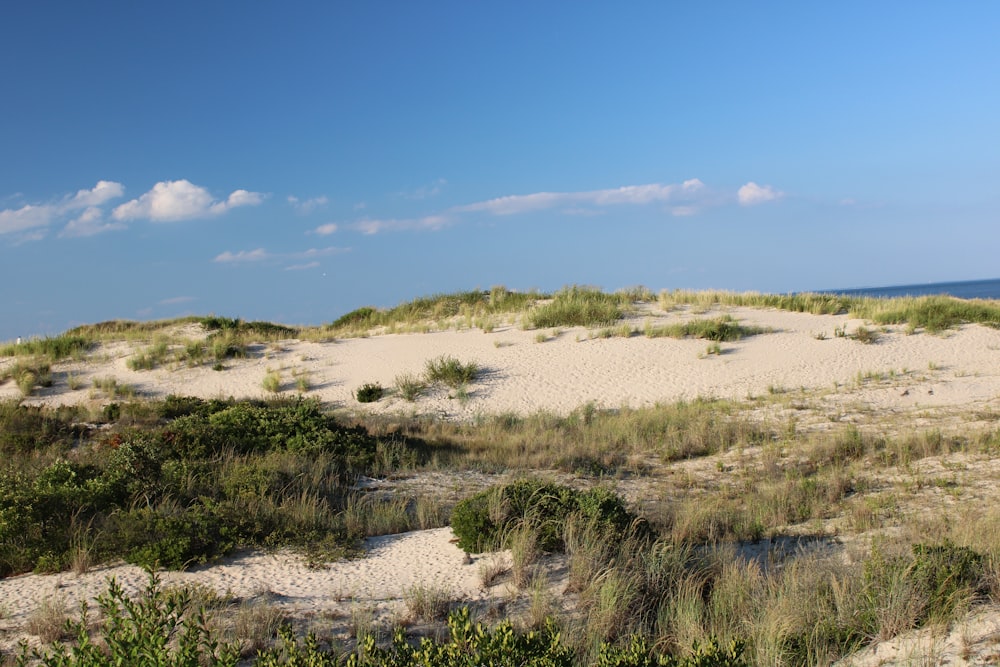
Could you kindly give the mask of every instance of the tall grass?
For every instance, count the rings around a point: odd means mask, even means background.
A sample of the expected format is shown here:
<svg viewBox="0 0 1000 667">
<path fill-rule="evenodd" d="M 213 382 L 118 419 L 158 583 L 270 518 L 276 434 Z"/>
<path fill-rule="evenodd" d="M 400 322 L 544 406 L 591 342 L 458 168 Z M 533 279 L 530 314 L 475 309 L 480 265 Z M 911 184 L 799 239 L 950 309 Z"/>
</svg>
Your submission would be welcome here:
<svg viewBox="0 0 1000 667">
<path fill-rule="evenodd" d="M 388 309 L 379 309 L 368 306 L 357 309 L 341 316 L 325 328 L 328 333 L 341 336 L 353 336 L 362 335 L 373 329 L 433 323 L 446 323 L 453 318 L 460 317 L 470 323 L 478 320 L 485 323 L 493 323 L 492 316 L 515 313 L 519 313 L 541 296 L 533 292 L 514 292 L 502 286 L 494 286 L 489 292 L 469 291 L 420 297 Z"/>
<path fill-rule="evenodd" d="M 624 314 L 623 306 L 630 305 L 627 295 L 605 293 L 595 288 L 572 286 L 556 292 L 549 302 L 537 306 L 526 313 L 524 320 L 525 325 L 530 328 L 546 328 L 564 326 L 610 326 L 619 320 Z"/>
<path fill-rule="evenodd" d="M 756 335 L 768 332 L 768 328 L 742 325 L 729 315 L 725 315 L 712 319 L 695 319 L 687 322 L 656 326 L 647 323 L 643 330 L 644 335 L 649 338 L 664 337 L 682 338 L 689 337 L 705 339 L 720 342 L 727 342 L 739 340 L 744 337 Z"/>
</svg>

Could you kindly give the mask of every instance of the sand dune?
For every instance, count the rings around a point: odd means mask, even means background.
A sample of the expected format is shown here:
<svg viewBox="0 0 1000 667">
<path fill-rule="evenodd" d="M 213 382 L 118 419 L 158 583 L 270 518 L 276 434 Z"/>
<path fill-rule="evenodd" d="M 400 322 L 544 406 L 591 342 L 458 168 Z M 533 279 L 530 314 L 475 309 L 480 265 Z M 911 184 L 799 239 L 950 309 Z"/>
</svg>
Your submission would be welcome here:
<svg viewBox="0 0 1000 667">
<path fill-rule="evenodd" d="M 651 310 L 632 321 L 638 328 L 727 312 L 742 323 L 768 328 L 769 332 L 722 345 L 722 354 L 707 354 L 707 341 L 636 336 L 601 338 L 585 327 L 543 332 L 550 339 L 536 343 L 539 332 L 505 326 L 486 334 L 477 329 L 376 336 L 318 343 L 291 340 L 255 347 L 249 359 L 227 361 L 222 372 L 206 366 L 130 371 L 126 362 L 136 347 L 122 342 L 103 346 L 84 361 L 64 362 L 54 368 L 55 385 L 24 401 L 33 404 L 101 404 L 109 399 L 93 392 L 91 380 L 108 376 L 135 387 L 141 398 L 178 394 L 205 397 L 263 397 L 262 379 L 269 369 L 280 372 L 287 392 L 295 391 L 294 374 L 307 373 L 310 385 L 307 395 L 335 408 L 439 415 L 453 420 L 512 411 L 523 414 L 543 410 L 565 414 L 589 402 L 601 407 L 642 406 L 698 397 L 742 399 L 772 393 L 805 391 L 822 406 L 862 406 L 875 414 L 911 414 L 915 420 L 929 411 L 969 411 L 1000 407 L 1000 330 L 972 324 L 938 335 L 907 335 L 901 327 L 887 327 L 873 345 L 833 335 L 838 328 L 850 332 L 864 323 L 841 316 L 819 316 L 771 310 L 734 308 L 696 315 L 686 309 L 669 313 Z M 332 564 L 325 570 L 309 570 L 298 557 L 286 552 L 241 554 L 214 566 L 163 574 L 165 584 L 200 583 L 245 599 L 266 594 L 294 614 L 346 613 L 343 606 L 362 601 L 383 606 L 386 614 L 399 607 L 406 590 L 416 584 L 440 586 L 467 600 L 481 598 L 478 565 L 451 543 L 448 528 L 368 540 L 366 557 Z M 72 606 L 103 591 L 108 577 L 115 576 L 130 591 L 140 590 L 147 578 L 139 568 L 121 565 L 99 568 L 81 575 L 27 575 L 0 580 L 0 599 L 9 611 L 0 623 L 13 636 L 42 599 L 56 594 Z M 426 361 L 443 354 L 476 363 L 484 370 L 464 398 L 437 388 L 411 403 L 391 394 L 377 403 L 361 405 L 353 398 L 356 387 L 374 381 L 390 388 L 400 373 L 422 374 Z M 961 650 L 945 639 L 938 642 L 950 659 L 934 664 L 985 664 L 996 657 L 997 615 L 984 612 L 968 621 Z M 905 664 L 907 647 L 922 640 L 917 636 L 872 649 L 850 664 Z M 11 381 L 0 387 L 0 399 L 19 397 L 18 388 Z M 80 380 L 81 387 L 72 391 L 67 381 L 70 374 Z"/>
</svg>

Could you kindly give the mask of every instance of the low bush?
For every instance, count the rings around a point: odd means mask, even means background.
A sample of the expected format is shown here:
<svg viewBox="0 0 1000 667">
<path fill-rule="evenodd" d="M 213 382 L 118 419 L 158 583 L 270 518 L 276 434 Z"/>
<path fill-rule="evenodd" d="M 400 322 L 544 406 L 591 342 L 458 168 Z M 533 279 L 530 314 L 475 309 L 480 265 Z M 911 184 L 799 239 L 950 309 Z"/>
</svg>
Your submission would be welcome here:
<svg viewBox="0 0 1000 667">
<path fill-rule="evenodd" d="M 384 391 L 383 387 L 378 383 L 366 383 L 356 390 L 355 395 L 359 403 L 369 403 L 376 402 L 382 398 Z"/>
<path fill-rule="evenodd" d="M 427 361 L 425 374 L 428 382 L 432 384 L 444 384 L 454 389 L 473 382 L 479 374 L 480 370 L 477 364 L 473 362 L 463 363 L 451 356 L 444 355 Z"/>
<path fill-rule="evenodd" d="M 508 484 L 490 488 L 458 503 L 453 510 L 451 524 L 460 548 L 473 553 L 504 546 L 508 535 L 520 525 L 525 525 L 537 532 L 539 549 L 550 552 L 564 550 L 563 534 L 565 523 L 570 516 L 577 515 L 606 531 L 609 536 L 622 536 L 631 531 L 651 536 L 651 530 L 646 522 L 629 511 L 620 497 L 603 487 L 583 492 L 562 485 L 534 480 L 521 480 Z"/>
</svg>

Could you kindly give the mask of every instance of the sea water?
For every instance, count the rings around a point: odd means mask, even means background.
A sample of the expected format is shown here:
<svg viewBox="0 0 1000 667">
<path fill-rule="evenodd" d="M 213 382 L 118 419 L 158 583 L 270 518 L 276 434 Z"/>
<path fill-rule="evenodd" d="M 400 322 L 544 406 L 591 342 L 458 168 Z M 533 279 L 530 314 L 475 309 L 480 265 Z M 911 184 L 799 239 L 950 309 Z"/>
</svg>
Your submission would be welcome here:
<svg viewBox="0 0 1000 667">
<path fill-rule="evenodd" d="M 910 296 L 939 295 L 948 295 L 965 299 L 1000 299 L 1000 279 L 935 283 L 910 285 L 826 290 L 820 290 L 821 293 L 833 293 L 851 296 L 887 298 Z"/>
</svg>

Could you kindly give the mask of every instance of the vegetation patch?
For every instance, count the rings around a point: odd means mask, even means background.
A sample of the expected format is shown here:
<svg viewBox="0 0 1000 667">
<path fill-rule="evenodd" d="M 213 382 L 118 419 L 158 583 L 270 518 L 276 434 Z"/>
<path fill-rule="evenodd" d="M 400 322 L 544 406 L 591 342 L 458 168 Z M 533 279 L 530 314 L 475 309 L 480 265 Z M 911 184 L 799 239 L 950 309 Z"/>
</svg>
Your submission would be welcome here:
<svg viewBox="0 0 1000 667">
<path fill-rule="evenodd" d="M 356 399 L 361 403 L 369 403 L 376 402 L 381 399 L 384 393 L 384 388 L 378 383 L 366 383 L 357 389 L 355 393 Z"/>
<path fill-rule="evenodd" d="M 474 381 L 480 373 L 480 367 L 474 362 L 464 363 L 455 358 L 448 355 L 444 355 L 427 361 L 425 367 L 425 376 L 429 384 L 443 384 L 454 389 L 461 387 Z"/>
<path fill-rule="evenodd" d="M 763 327 L 741 325 L 729 315 L 709 319 L 694 319 L 687 322 L 657 326 L 647 325 L 643 330 L 644 335 L 651 338 L 662 337 L 683 338 L 690 337 L 704 339 L 719 342 L 727 342 L 736 341 L 742 338 L 769 332 L 770 330 Z"/>
<path fill-rule="evenodd" d="M 563 529 L 570 516 L 577 515 L 607 530 L 609 535 L 621 536 L 630 530 L 648 531 L 648 526 L 626 508 L 621 498 L 607 489 L 597 488 L 583 492 L 562 485 L 534 480 L 521 480 L 516 482 L 486 490 L 458 503 L 453 510 L 451 524 L 460 548 L 475 553 L 494 548 L 506 548 L 508 536 L 514 528 L 524 525 L 536 533 L 538 546 L 545 551 L 560 551 L 564 550 Z"/>
</svg>

